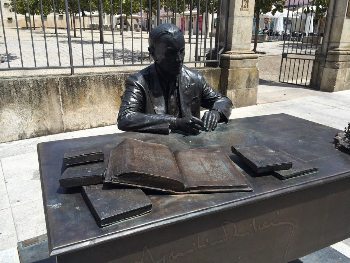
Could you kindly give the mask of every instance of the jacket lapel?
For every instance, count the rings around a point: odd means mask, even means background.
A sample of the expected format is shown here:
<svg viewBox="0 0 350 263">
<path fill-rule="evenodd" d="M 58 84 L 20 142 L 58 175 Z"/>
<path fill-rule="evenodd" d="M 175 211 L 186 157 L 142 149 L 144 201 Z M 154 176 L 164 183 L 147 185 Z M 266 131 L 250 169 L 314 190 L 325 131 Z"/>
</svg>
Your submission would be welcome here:
<svg viewBox="0 0 350 263">
<path fill-rule="evenodd" d="M 183 117 L 188 117 L 192 116 L 191 109 L 192 96 L 191 95 L 192 89 L 191 91 L 190 79 L 185 70 L 183 66 L 181 73 L 178 79 L 179 90 L 180 102 L 181 110 Z"/>
<path fill-rule="evenodd" d="M 149 87 L 148 89 L 150 92 L 149 96 L 153 105 L 154 110 L 156 114 L 165 114 L 166 111 L 165 106 L 165 102 L 163 93 L 161 85 L 159 80 L 159 76 L 157 74 L 154 63 L 150 68 L 150 76 Z"/>
</svg>

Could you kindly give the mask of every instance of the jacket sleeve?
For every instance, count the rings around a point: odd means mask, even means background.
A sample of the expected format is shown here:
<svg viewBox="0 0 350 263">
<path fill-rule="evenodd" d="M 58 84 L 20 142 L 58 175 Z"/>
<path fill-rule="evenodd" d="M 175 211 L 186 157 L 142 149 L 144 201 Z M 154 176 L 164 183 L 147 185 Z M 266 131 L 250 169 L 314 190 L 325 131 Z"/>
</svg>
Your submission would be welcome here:
<svg viewBox="0 0 350 263">
<path fill-rule="evenodd" d="M 213 110 L 217 110 L 220 114 L 220 118 L 219 122 L 228 122 L 231 112 L 233 106 L 232 102 L 228 97 L 224 96 L 217 92 L 213 90 L 213 88 L 207 83 L 202 75 L 198 73 L 198 81 L 199 81 L 198 85 L 200 86 L 201 90 L 201 106 L 208 109 Z"/>
<path fill-rule="evenodd" d="M 174 122 L 176 118 L 172 116 L 164 114 L 152 114 L 146 113 L 146 95 L 144 89 L 138 81 L 137 75 L 131 75 L 126 81 L 126 89 L 123 96 L 118 116 L 118 129 L 125 131 L 129 131 L 146 132 L 164 134 L 169 134 L 170 130 L 169 127 L 171 122 Z"/>
</svg>

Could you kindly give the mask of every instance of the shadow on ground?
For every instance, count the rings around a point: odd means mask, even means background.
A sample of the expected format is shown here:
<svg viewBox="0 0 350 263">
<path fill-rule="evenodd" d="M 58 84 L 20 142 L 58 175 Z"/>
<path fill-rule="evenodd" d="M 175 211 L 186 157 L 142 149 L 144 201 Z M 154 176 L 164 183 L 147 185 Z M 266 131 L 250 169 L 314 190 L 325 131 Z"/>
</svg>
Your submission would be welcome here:
<svg viewBox="0 0 350 263">
<path fill-rule="evenodd" d="M 0 63 L 4 63 L 13 61 L 19 58 L 17 56 L 10 53 L 8 55 L 4 54 L 0 54 Z"/>
<path fill-rule="evenodd" d="M 259 85 L 272 86 L 284 87 L 289 88 L 297 88 L 308 89 L 313 90 L 309 87 L 304 85 L 299 85 L 286 83 L 278 82 L 270 80 L 265 80 L 267 79 L 260 78 L 259 81 Z"/>
<path fill-rule="evenodd" d="M 121 49 L 114 49 L 114 52 L 109 50 L 104 52 L 104 57 L 113 60 L 113 59 L 118 60 L 123 60 L 126 62 L 138 62 L 142 60 L 148 62 L 150 58 L 149 57 L 149 53 L 147 52 L 136 51 L 132 51 L 128 49 L 124 49 L 124 51 Z M 99 59 L 103 59 L 103 56 L 100 56 Z"/>
</svg>

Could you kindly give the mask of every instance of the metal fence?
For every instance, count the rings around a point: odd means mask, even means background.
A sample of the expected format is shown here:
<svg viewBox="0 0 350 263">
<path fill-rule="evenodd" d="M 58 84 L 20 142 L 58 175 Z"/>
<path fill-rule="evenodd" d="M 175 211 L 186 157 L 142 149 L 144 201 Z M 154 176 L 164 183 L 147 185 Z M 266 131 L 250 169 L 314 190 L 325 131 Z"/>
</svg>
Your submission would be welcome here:
<svg viewBox="0 0 350 263">
<path fill-rule="evenodd" d="M 284 24 L 284 37 L 283 51 L 281 61 L 279 80 L 281 82 L 305 86 L 309 86 L 311 78 L 316 51 L 318 50 L 322 43 L 326 21 L 326 14 L 328 9 L 328 5 L 322 6 L 314 6 L 312 1 L 302 1 L 288 0 L 287 5 L 288 11 L 286 20 Z"/>
<path fill-rule="evenodd" d="M 220 49 L 219 39 L 224 23 L 220 21 L 223 14 L 220 0 L 6 0 L 0 0 L 0 16 L 1 20 L 0 39 L 0 71 L 17 70 L 56 69 L 69 68 L 73 75 L 76 68 L 100 67 L 115 67 L 141 65 L 150 63 L 151 59 L 148 52 L 148 32 L 161 23 L 174 23 L 184 32 L 186 43 L 186 50 L 185 63 L 191 63 L 195 66 L 218 65 Z"/>
</svg>

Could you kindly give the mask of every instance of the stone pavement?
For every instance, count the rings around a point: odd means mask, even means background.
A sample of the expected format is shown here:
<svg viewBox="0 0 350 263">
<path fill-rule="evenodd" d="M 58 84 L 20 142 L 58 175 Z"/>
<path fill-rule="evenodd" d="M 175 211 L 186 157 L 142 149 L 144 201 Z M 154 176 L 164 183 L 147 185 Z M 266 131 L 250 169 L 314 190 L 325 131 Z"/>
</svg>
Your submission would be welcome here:
<svg viewBox="0 0 350 263">
<path fill-rule="evenodd" d="M 120 132 L 115 125 L 105 127 L 53 135 L 0 144 L 0 259 L 0 263 L 20 262 L 17 251 L 17 243 L 46 233 L 45 223 L 37 158 L 36 147 L 39 142 L 105 134 Z M 258 105 L 234 109 L 232 113 L 232 119 L 260 115 L 279 113 L 286 113 L 342 130 L 350 120 L 350 91 L 345 91 L 334 93 L 325 93 L 272 82 L 265 81 L 259 86 L 258 97 Z M 350 262 L 350 238 L 332 246 L 302 258 L 294 262 Z"/>
</svg>

